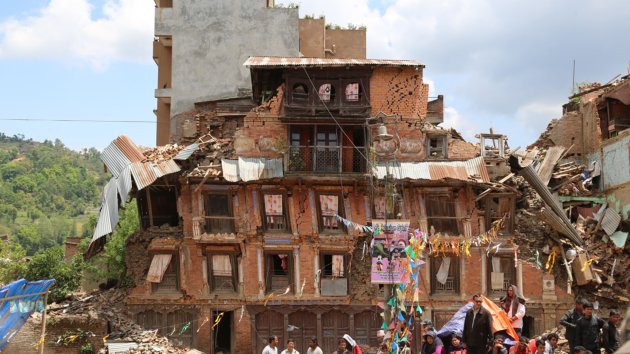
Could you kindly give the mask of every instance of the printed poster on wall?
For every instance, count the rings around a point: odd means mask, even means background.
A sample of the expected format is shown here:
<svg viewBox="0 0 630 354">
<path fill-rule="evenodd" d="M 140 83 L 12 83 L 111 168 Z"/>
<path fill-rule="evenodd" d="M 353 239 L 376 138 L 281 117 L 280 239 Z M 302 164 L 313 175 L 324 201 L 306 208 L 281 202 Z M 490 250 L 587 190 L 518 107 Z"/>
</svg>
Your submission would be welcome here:
<svg viewBox="0 0 630 354">
<path fill-rule="evenodd" d="M 409 220 L 376 220 L 375 218 L 372 222 L 373 229 L 378 229 L 378 235 L 374 235 L 374 244 L 372 250 L 371 283 L 380 284 L 390 284 L 401 283 L 402 279 L 403 266 L 401 264 L 401 260 L 406 258 L 406 254 L 405 249 L 408 244 Z"/>
</svg>

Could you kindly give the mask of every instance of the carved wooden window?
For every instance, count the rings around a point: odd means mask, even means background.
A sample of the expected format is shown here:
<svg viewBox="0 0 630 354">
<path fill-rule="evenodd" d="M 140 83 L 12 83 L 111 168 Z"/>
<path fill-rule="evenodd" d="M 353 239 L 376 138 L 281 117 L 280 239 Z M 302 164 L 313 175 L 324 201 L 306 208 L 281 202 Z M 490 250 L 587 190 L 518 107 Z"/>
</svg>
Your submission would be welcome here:
<svg viewBox="0 0 630 354">
<path fill-rule="evenodd" d="M 344 216 L 343 207 L 343 199 L 341 193 L 326 193 L 322 192 L 317 194 L 317 198 L 319 225 L 320 232 L 326 233 L 345 232 L 344 226 L 336 217 L 336 215 Z"/>
<path fill-rule="evenodd" d="M 231 193 L 214 193 L 206 195 L 205 206 L 206 221 L 205 226 L 207 233 L 230 233 L 235 232 Z"/>
<path fill-rule="evenodd" d="M 335 86 L 331 83 L 324 83 L 319 86 L 318 92 L 319 100 L 325 103 L 334 102 L 335 102 L 336 96 L 336 91 Z"/>
<path fill-rule="evenodd" d="M 490 255 L 487 259 L 487 276 L 488 284 L 487 288 L 490 295 L 505 295 L 506 292 L 510 285 L 516 285 L 516 271 L 514 259 L 512 254 L 500 255 Z"/>
<path fill-rule="evenodd" d="M 503 227 L 499 230 L 499 234 L 511 234 L 513 230 L 514 219 L 515 199 L 514 195 L 510 194 L 490 194 L 483 198 L 483 203 L 485 212 L 486 230 L 489 230 L 492 226 L 493 222 L 503 219 Z"/>
<path fill-rule="evenodd" d="M 280 251 L 276 252 L 265 252 L 265 270 L 266 290 L 267 294 L 272 292 L 277 294 L 281 293 L 285 293 L 288 288 L 289 292 L 293 292 L 293 260 L 292 251 Z"/>
<path fill-rule="evenodd" d="M 263 225 L 266 231 L 272 232 L 277 231 L 275 232 L 290 231 L 289 220 L 289 214 L 286 193 L 283 191 L 264 191 L 262 194 L 262 208 Z"/>
<path fill-rule="evenodd" d="M 346 101 L 353 102 L 359 102 L 363 94 L 361 85 L 357 82 L 352 82 L 345 85 L 345 97 Z"/>
<path fill-rule="evenodd" d="M 309 94 L 308 95 L 309 90 L 307 84 L 300 82 L 293 84 L 291 93 L 292 95 L 292 101 L 297 102 L 307 102 Z"/>
<path fill-rule="evenodd" d="M 450 257 L 432 257 L 430 260 L 430 274 L 431 294 L 459 294 L 460 290 L 460 269 L 459 258 L 455 256 Z"/>
<path fill-rule="evenodd" d="M 459 235 L 458 226 L 458 222 L 456 214 L 456 200 L 452 194 L 448 193 L 435 194 L 431 193 L 426 196 L 425 200 L 428 228 L 433 227 L 437 233 L 445 233 L 451 235 Z"/>
<path fill-rule="evenodd" d="M 211 291 L 219 293 L 233 293 L 238 291 L 238 274 L 237 253 L 214 253 L 210 252 L 207 257 L 208 271 L 208 279 Z"/>
<path fill-rule="evenodd" d="M 157 294 L 162 293 L 173 293 L 179 291 L 179 260 L 177 251 L 172 252 L 152 253 L 152 260 L 147 277 L 147 280 L 152 283 L 152 292 Z"/>
</svg>

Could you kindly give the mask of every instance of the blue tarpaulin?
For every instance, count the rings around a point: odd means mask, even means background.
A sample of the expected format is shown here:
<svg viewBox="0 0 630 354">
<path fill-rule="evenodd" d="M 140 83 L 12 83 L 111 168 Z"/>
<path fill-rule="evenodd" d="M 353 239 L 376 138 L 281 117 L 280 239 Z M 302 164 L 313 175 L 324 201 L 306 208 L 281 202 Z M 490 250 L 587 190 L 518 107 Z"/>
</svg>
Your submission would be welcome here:
<svg viewBox="0 0 630 354">
<path fill-rule="evenodd" d="M 36 311 L 43 311 L 45 307 L 44 300 L 41 293 L 47 292 L 51 286 L 55 283 L 55 279 L 29 282 L 24 279 L 20 279 L 5 286 L 0 289 L 0 352 L 11 339 L 21 328 L 32 313 Z M 18 297 L 17 298 L 4 301 L 3 298 Z M 36 295 L 29 295 L 30 294 L 38 294 Z"/>
<path fill-rule="evenodd" d="M 445 338 L 454 333 L 460 336 L 463 336 L 463 331 L 466 314 L 466 312 L 472 308 L 473 304 L 472 302 L 468 302 L 455 313 L 452 317 L 437 333 L 440 338 Z"/>
</svg>

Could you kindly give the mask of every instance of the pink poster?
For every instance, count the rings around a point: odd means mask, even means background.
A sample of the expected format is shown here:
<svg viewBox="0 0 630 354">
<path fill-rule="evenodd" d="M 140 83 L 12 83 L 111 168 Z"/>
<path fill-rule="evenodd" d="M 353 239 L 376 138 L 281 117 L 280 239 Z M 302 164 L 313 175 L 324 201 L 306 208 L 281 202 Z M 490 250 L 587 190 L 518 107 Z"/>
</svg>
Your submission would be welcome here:
<svg viewBox="0 0 630 354">
<path fill-rule="evenodd" d="M 403 270 L 406 263 L 406 254 L 405 249 L 408 244 L 409 220 L 373 220 L 372 227 L 378 231 L 374 238 L 374 242 L 372 250 L 371 282 L 379 284 L 391 284 L 400 283 L 403 279 Z"/>
</svg>

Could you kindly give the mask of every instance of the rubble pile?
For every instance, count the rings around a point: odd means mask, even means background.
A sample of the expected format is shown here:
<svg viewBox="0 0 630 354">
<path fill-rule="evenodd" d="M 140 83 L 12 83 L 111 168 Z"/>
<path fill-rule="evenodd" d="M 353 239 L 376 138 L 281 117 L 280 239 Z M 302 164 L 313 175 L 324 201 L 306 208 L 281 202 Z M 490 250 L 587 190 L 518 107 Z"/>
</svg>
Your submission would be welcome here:
<svg viewBox="0 0 630 354">
<path fill-rule="evenodd" d="M 232 139 L 224 139 L 216 138 L 208 134 L 204 137 L 200 138 L 200 148 L 195 154 L 191 161 L 194 165 L 188 171 L 185 175 L 187 177 L 195 177 L 214 178 L 222 176 L 221 161 L 223 159 L 235 159 L 235 153 Z"/>
<path fill-rule="evenodd" d="M 541 198 L 541 191 L 521 176 L 516 176 L 506 183 L 512 183 L 519 192 L 517 199 L 515 242 L 520 248 L 523 259 L 530 261 L 541 268 L 545 267 L 547 259 L 554 253 L 556 261 L 552 270 L 557 280 L 572 276 L 574 293 L 585 296 L 605 307 L 614 307 L 625 306 L 630 300 L 630 252 L 630 246 L 626 241 L 628 225 L 621 221 L 621 217 L 615 209 L 607 205 L 605 196 L 600 195 L 595 164 L 591 164 L 587 167 L 571 160 L 562 160 L 567 150 L 561 147 L 552 147 L 544 150 L 521 153 L 519 159 L 522 167 L 531 165 L 538 176 L 534 184 L 539 187 L 546 185 L 557 204 L 561 207 L 574 231 L 563 227 L 562 218 L 544 210 L 551 209 Z M 579 235 L 582 244 L 572 240 L 571 234 Z M 572 274 L 568 275 L 569 263 Z"/>
<path fill-rule="evenodd" d="M 136 342 L 138 347 L 129 351 L 131 353 L 189 353 L 190 349 L 177 347 L 170 343 L 167 338 L 158 334 L 156 330 L 147 330 L 134 323 L 127 314 L 125 302 L 128 295 L 126 289 L 115 288 L 104 291 L 98 291 L 80 298 L 71 298 L 62 303 L 49 305 L 47 315 L 53 318 L 57 318 L 79 314 L 85 314 L 97 321 L 102 321 L 107 323 L 110 333 L 103 341 L 130 342 Z M 107 353 L 107 349 L 103 348 L 98 353 Z"/>
</svg>

